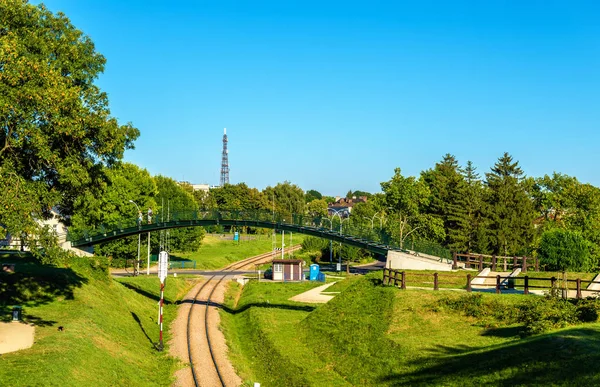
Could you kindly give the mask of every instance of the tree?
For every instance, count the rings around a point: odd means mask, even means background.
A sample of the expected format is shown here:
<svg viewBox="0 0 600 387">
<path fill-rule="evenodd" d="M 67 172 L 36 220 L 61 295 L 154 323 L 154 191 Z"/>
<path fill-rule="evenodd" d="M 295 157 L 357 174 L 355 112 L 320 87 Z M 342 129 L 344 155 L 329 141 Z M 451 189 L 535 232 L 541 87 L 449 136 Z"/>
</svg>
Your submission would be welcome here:
<svg viewBox="0 0 600 387">
<path fill-rule="evenodd" d="M 76 197 L 103 179 L 103 166 L 113 165 L 122 158 L 124 150 L 133 147 L 133 142 L 140 134 L 131 124 L 121 125 L 110 115 L 107 96 L 93 83 L 104 69 L 105 59 L 95 51 L 93 42 L 73 26 L 65 15 L 51 13 L 42 5 L 36 7 L 19 0 L 5 0 L 0 2 L 0 121 L 0 189 L 3 193 L 11 189 L 10 195 L 0 195 L 0 222 L 13 234 L 27 233 L 31 236 L 41 232 L 35 220 L 47 216 L 50 207 L 58 205 L 64 215 L 71 215 Z"/>
<path fill-rule="evenodd" d="M 575 271 L 589 271 L 596 268 L 596 262 L 591 258 L 589 250 L 589 242 L 578 232 L 561 229 L 553 229 L 543 232 L 538 252 L 541 264 L 546 265 L 549 270 L 557 270 L 564 271 L 568 270 Z"/>
<path fill-rule="evenodd" d="M 211 202 L 215 203 L 216 208 L 224 210 L 260 210 L 270 208 L 269 202 L 264 194 L 255 188 L 249 188 L 245 183 L 234 184 L 228 184 L 222 187 L 216 188 L 209 191 L 209 195 L 211 198 Z"/>
<path fill-rule="evenodd" d="M 275 212 L 286 214 L 300 214 L 304 213 L 304 191 L 296 185 L 286 181 L 283 183 L 279 183 L 274 187 L 268 186 L 262 191 L 266 198 L 271 204 L 274 200 Z"/>
<path fill-rule="evenodd" d="M 75 235 L 80 234 L 89 229 L 98 229 L 104 225 L 108 228 L 122 223 L 124 219 L 128 221 L 128 226 L 134 225 L 138 214 L 137 206 L 143 211 L 148 208 L 156 209 L 156 202 L 157 188 L 153 179 L 147 171 L 129 163 L 124 163 L 105 169 L 106 183 L 99 185 L 92 190 L 83 193 L 77 197 L 74 203 L 74 212 L 71 218 L 71 232 Z M 138 236 L 132 236 L 101 244 L 95 247 L 95 253 L 116 258 L 125 258 L 132 259 L 137 257 L 137 250 Z"/>
<path fill-rule="evenodd" d="M 157 194 L 158 210 L 157 216 L 164 216 L 164 220 L 177 220 L 178 218 L 189 219 L 191 213 L 198 211 L 198 206 L 194 199 L 193 195 L 175 181 L 173 179 L 159 175 L 154 178 L 158 192 Z M 199 249 L 205 233 L 203 228 L 199 227 L 188 227 L 169 230 L 169 236 L 170 248 L 175 251 L 195 251 Z M 158 240 L 158 235 L 154 237 Z"/>
<path fill-rule="evenodd" d="M 382 190 L 385 195 L 385 201 L 388 208 L 392 210 L 392 215 L 390 219 L 395 220 L 387 225 L 392 229 L 393 234 L 397 235 L 400 246 L 402 248 L 407 237 L 419 230 L 421 235 L 429 237 L 439 238 L 444 236 L 443 223 L 438 219 L 422 212 L 424 208 L 429 202 L 430 191 L 425 183 L 412 177 L 406 177 L 402 176 L 400 168 L 396 168 L 395 173 L 391 180 L 381 183 Z"/>
<path fill-rule="evenodd" d="M 328 210 L 327 203 L 322 199 L 317 199 L 310 202 L 306 205 L 306 210 L 308 215 L 312 218 L 318 218 L 327 216 L 327 208 Z"/>
<path fill-rule="evenodd" d="M 565 193 L 567 206 L 564 216 L 564 223 L 569 230 L 580 232 L 584 238 L 590 242 L 590 251 L 596 263 L 600 262 L 600 188 L 587 184 L 576 184 L 569 187 Z"/>
<path fill-rule="evenodd" d="M 462 174 L 462 172 L 454 155 L 446 154 L 440 163 L 436 163 L 435 168 L 422 172 L 421 176 L 424 182 L 428 185 L 430 192 L 430 199 L 426 211 L 438 218 L 443 222 L 445 234 L 445 239 L 442 241 L 443 245 L 455 250 L 461 250 L 465 249 L 467 242 L 464 233 L 458 232 L 467 226 L 467 208 L 465 200 L 465 196 L 468 186 Z"/>
<path fill-rule="evenodd" d="M 323 199 L 323 195 L 319 192 L 315 190 L 307 190 L 305 194 L 305 202 L 308 203 L 314 200 Z"/>
<path fill-rule="evenodd" d="M 486 198 L 488 215 L 490 222 L 489 226 L 490 232 L 490 244 L 494 253 L 500 253 L 504 255 L 515 254 L 522 252 L 529 246 L 533 235 L 533 220 L 535 216 L 532 202 L 525 188 L 523 171 L 508 153 L 504 154 L 491 169 L 490 173 L 486 173 L 486 184 L 488 188 L 488 193 Z"/>
</svg>

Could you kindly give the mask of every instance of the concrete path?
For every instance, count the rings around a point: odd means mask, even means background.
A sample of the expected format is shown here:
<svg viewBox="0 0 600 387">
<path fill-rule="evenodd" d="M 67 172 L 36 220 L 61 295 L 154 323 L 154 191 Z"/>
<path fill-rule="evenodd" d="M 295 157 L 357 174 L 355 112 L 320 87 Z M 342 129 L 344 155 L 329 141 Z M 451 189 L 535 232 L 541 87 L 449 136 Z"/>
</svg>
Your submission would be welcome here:
<svg viewBox="0 0 600 387">
<path fill-rule="evenodd" d="M 34 342 L 34 334 L 35 328 L 31 325 L 19 322 L 0 322 L 0 354 L 12 352 L 28 348 L 32 346 Z"/>
<path fill-rule="evenodd" d="M 325 290 L 337 282 L 332 282 L 312 289 L 306 292 L 296 295 L 288 300 L 299 302 L 310 303 L 326 303 L 331 300 L 334 296 L 332 295 L 320 294 Z"/>
</svg>

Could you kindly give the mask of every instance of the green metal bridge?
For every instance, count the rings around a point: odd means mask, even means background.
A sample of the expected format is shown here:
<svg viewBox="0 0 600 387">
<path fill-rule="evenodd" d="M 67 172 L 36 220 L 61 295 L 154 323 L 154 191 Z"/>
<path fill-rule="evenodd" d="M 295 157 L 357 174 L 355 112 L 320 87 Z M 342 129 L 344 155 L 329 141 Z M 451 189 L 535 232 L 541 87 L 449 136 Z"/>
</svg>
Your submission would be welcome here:
<svg viewBox="0 0 600 387">
<path fill-rule="evenodd" d="M 178 211 L 165 216 L 161 214 L 156 214 L 149 223 L 145 215 L 141 222 L 135 219 L 126 219 L 111 225 L 103 225 L 76 232 L 69 231 L 67 239 L 73 247 L 87 247 L 125 237 L 145 233 L 176 228 L 220 225 L 225 226 L 265 228 L 300 233 L 325 239 L 364 249 L 373 253 L 385 255 L 391 250 L 401 251 L 398 245 L 392 242 L 380 229 L 378 233 L 371 229 L 360 228 L 345 224 L 341 228 L 339 224 L 335 225 L 332 220 L 326 217 L 310 217 L 305 215 L 287 214 L 280 214 L 267 211 L 249 211 L 225 210 L 201 211 Z M 420 252 L 432 253 L 427 251 Z"/>
</svg>

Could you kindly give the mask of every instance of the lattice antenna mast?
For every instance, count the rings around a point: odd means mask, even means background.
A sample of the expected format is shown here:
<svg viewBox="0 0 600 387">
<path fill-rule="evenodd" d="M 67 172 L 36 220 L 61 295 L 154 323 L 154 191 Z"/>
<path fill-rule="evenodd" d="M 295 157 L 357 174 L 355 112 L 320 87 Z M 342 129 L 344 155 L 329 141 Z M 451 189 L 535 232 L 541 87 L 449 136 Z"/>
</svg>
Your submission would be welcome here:
<svg viewBox="0 0 600 387">
<path fill-rule="evenodd" d="M 220 179 L 220 184 L 222 187 L 226 184 L 229 184 L 229 172 L 228 155 L 228 151 L 227 147 L 228 139 L 226 133 L 226 128 L 224 128 L 223 142 L 222 159 Z"/>
</svg>

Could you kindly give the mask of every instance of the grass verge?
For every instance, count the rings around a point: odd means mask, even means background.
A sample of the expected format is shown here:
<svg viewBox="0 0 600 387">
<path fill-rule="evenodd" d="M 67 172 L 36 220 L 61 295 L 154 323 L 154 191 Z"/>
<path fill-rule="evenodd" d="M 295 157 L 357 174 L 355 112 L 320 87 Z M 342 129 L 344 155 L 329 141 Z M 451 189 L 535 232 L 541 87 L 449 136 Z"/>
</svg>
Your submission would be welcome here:
<svg viewBox="0 0 600 387">
<path fill-rule="evenodd" d="M 178 367 L 178 363 L 165 352 L 157 352 L 154 346 L 158 339 L 157 317 L 158 279 L 141 277 L 123 279 L 116 281 L 105 276 L 94 278 L 68 268 L 57 268 L 29 262 L 18 262 L 16 273 L 0 273 L 0 282 L 12 284 L 8 298 L 2 297 L 2 311 L 6 314 L 12 304 L 20 304 L 24 306 L 23 312 L 24 320 L 36 325 L 35 344 L 29 349 L 2 355 L 0 362 L 0 379 L 3 385 L 51 386 L 58 385 L 82 386 L 97 385 L 167 385 L 171 383 L 173 373 Z M 176 302 L 193 284 L 193 280 L 182 278 L 169 278 L 165 291 L 166 304 L 165 311 L 165 321 L 172 321 L 176 312 Z M 169 331 L 165 328 L 165 344 L 169 338 Z M 58 331 L 57 326 L 62 326 L 64 330 Z"/>
</svg>

